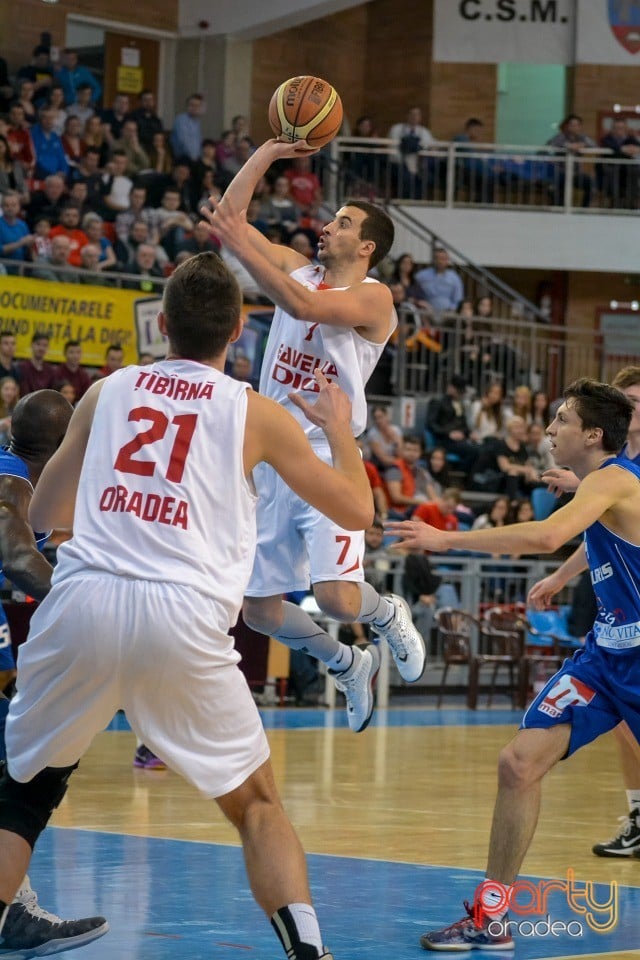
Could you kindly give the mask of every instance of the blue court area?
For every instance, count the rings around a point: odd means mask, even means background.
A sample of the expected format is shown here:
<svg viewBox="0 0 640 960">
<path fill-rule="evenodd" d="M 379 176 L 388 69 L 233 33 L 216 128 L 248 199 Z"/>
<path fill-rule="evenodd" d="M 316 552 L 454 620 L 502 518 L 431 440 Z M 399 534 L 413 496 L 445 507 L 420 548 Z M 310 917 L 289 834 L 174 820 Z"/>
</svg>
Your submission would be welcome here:
<svg viewBox="0 0 640 960">
<path fill-rule="evenodd" d="M 30 872 L 42 903 L 64 915 L 105 914 L 112 931 L 81 954 L 91 960 L 227 960 L 244 956 L 272 960 L 284 957 L 270 928 L 248 892 L 240 848 L 234 846 L 127 836 L 77 829 L 51 828 L 42 837 Z M 420 933 L 459 918 L 462 899 L 469 898 L 482 875 L 477 871 L 322 855 L 308 855 L 311 881 L 326 940 L 337 960 L 412 960 L 429 955 L 418 946 Z M 581 921 L 582 936 L 519 937 L 515 954 L 520 959 L 577 957 L 621 951 L 630 958 L 640 943 L 640 888 L 619 887 L 619 920 L 610 934 L 593 933 L 585 917 L 571 910 L 562 891 L 550 894 L 549 911 L 554 921 Z M 609 887 L 595 883 L 590 892 L 592 902 L 603 903 L 609 898 Z M 511 957 L 511 952 L 484 952 L 480 956 Z"/>
</svg>

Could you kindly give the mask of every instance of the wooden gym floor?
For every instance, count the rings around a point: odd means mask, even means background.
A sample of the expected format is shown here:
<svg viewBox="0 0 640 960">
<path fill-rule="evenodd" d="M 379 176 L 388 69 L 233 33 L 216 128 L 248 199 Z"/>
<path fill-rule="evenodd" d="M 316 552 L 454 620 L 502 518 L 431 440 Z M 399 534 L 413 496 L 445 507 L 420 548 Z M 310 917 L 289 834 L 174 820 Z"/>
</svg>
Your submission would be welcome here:
<svg viewBox="0 0 640 960">
<path fill-rule="evenodd" d="M 338 960 L 410 960 L 428 956 L 419 946 L 419 934 L 457 920 L 483 874 L 494 791 L 497 753 L 514 732 L 520 715 L 509 710 L 428 709 L 408 707 L 378 712 L 371 727 L 360 736 L 348 732 L 342 710 L 263 710 L 275 771 L 285 804 L 307 850 L 313 891 L 326 942 Z M 103 913 L 110 921 L 111 933 L 83 950 L 88 960 L 229 960 L 243 956 L 274 960 L 284 956 L 270 927 L 249 894 L 237 839 L 212 802 L 203 800 L 174 773 L 133 770 L 134 740 L 122 715 L 97 738 L 71 782 L 70 790 L 38 846 L 30 874 L 44 906 L 67 917 Z M 523 869 L 528 878 L 566 878 L 570 868 L 580 891 L 590 880 L 592 903 L 606 904 L 614 880 L 618 885 L 614 929 L 602 934 L 593 931 L 588 917 L 573 910 L 562 890 L 551 893 L 546 913 L 569 928 L 569 933 L 532 937 L 524 926 L 515 951 L 516 958 L 568 960 L 640 958 L 640 861 L 600 859 L 590 854 L 592 844 L 612 836 L 626 807 L 613 739 L 609 735 L 557 767 L 547 779 L 539 828 Z M 594 911 L 595 922 L 605 920 L 605 912 Z"/>
</svg>

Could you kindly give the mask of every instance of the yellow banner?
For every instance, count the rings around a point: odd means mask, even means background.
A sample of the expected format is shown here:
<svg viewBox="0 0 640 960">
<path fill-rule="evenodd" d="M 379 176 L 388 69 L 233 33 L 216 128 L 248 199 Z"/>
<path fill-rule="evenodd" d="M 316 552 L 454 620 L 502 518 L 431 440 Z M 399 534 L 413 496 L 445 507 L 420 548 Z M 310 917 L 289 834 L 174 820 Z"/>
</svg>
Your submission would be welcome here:
<svg viewBox="0 0 640 960">
<path fill-rule="evenodd" d="M 97 286 L 53 282 L 23 277 L 0 276 L 0 331 L 14 332 L 17 342 L 16 357 L 27 358 L 31 356 L 31 338 L 35 332 L 46 332 L 51 340 L 47 361 L 62 362 L 65 342 L 78 339 L 82 346 L 82 365 L 102 366 L 108 346 L 117 342 L 123 347 L 125 364 L 136 363 L 140 353 L 149 352 L 156 358 L 166 354 L 166 343 L 158 329 L 156 320 L 162 299 L 156 294 Z"/>
</svg>

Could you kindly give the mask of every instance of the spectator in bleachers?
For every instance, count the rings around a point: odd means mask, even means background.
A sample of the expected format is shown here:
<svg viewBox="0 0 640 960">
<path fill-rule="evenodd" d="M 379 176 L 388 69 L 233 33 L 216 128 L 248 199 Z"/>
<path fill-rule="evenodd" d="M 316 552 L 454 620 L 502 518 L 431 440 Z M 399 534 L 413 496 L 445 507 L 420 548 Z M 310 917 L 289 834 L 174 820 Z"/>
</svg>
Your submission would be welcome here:
<svg viewBox="0 0 640 960">
<path fill-rule="evenodd" d="M 612 207 L 637 209 L 640 178 L 638 164 L 640 153 L 640 140 L 629 129 L 627 122 L 624 118 L 614 117 L 610 131 L 601 139 L 600 146 L 612 152 L 612 158 L 619 162 L 599 165 L 602 192 L 610 199 Z"/>
<path fill-rule="evenodd" d="M 48 95 L 45 101 L 46 106 L 54 113 L 54 120 L 53 129 L 61 137 L 64 130 L 64 124 L 67 117 L 67 112 L 65 108 L 64 93 L 62 86 L 58 83 L 54 83 L 49 90 Z"/>
<path fill-rule="evenodd" d="M 392 422 L 388 406 L 382 405 L 374 405 L 371 410 L 371 416 L 372 426 L 367 430 L 366 439 L 372 461 L 380 469 L 385 469 L 394 465 L 401 453 L 403 445 L 403 437 L 401 428 Z"/>
<path fill-rule="evenodd" d="M 252 366 L 251 360 L 243 352 L 235 351 L 232 366 L 229 375 L 234 379 L 241 382 L 251 382 Z"/>
<path fill-rule="evenodd" d="M 156 211 L 158 226 L 158 233 L 159 241 L 167 253 L 169 260 L 173 261 L 178 250 L 187 238 L 192 233 L 194 224 L 189 215 L 180 209 L 181 198 L 179 189 L 174 186 L 168 186 L 164 191 L 160 208 Z"/>
<path fill-rule="evenodd" d="M 511 504 L 509 498 L 504 495 L 500 495 L 492 502 L 488 511 L 479 515 L 472 524 L 472 529 L 477 530 L 505 526 L 511 522 Z"/>
<path fill-rule="evenodd" d="M 271 226 L 261 217 L 261 204 L 258 197 L 253 196 L 250 201 L 246 213 L 247 222 L 261 233 L 266 236 Z M 310 255 L 304 253 L 310 260 L 314 260 L 316 253 L 316 246 L 309 241 L 311 251 Z M 290 245 L 296 234 L 303 233 L 308 240 L 308 234 L 303 231 L 297 231 L 291 236 Z"/>
<path fill-rule="evenodd" d="M 71 185 L 70 192 L 72 197 L 75 184 L 80 183 L 86 186 L 86 197 L 84 203 L 88 210 L 96 212 L 102 208 L 103 202 L 103 185 L 102 174 L 99 169 L 100 155 L 98 148 L 92 146 L 88 146 L 75 169 L 71 172 Z"/>
<path fill-rule="evenodd" d="M 291 166 L 287 167 L 284 172 L 289 181 L 291 197 L 299 209 L 302 216 L 317 208 L 322 201 L 322 190 L 319 178 L 312 170 L 312 161 L 310 156 L 303 155 L 293 159 Z"/>
<path fill-rule="evenodd" d="M 53 130 L 55 115 L 47 106 L 40 109 L 39 122 L 31 128 L 31 137 L 36 157 L 36 161 L 34 174 L 36 178 L 43 179 L 51 174 L 60 173 L 66 178 L 70 170 L 61 139 Z"/>
<path fill-rule="evenodd" d="M 51 282 L 70 283 L 75 283 L 77 278 L 74 273 L 69 270 L 68 258 L 71 251 L 71 241 L 64 233 L 51 239 L 50 251 L 48 255 L 38 257 L 35 262 L 37 264 L 32 274 L 34 278 L 46 280 Z"/>
<path fill-rule="evenodd" d="M 414 106 L 409 108 L 405 122 L 394 124 L 388 132 L 388 138 L 393 141 L 393 148 L 394 152 L 391 159 L 395 170 L 395 184 L 398 196 L 418 198 L 422 196 L 423 186 L 423 166 L 422 159 L 419 155 L 421 150 L 425 150 L 435 142 L 430 130 L 422 124 L 422 112 L 420 107 Z"/>
<path fill-rule="evenodd" d="M 26 123 L 32 126 L 38 121 L 38 111 L 34 102 L 35 85 L 29 80 L 23 79 L 16 82 L 17 93 L 16 98 L 18 103 L 23 107 Z"/>
<path fill-rule="evenodd" d="M 531 410 L 532 422 L 541 425 L 545 430 L 551 420 L 549 406 L 550 406 L 548 394 L 544 391 L 538 390 L 533 393 L 531 404 Z"/>
<path fill-rule="evenodd" d="M 26 178 L 31 177 L 35 168 L 36 156 L 29 125 L 26 120 L 24 110 L 21 104 L 15 102 L 10 105 L 9 116 L 9 124 L 6 135 L 10 146 L 13 159 L 21 162 Z"/>
<path fill-rule="evenodd" d="M 133 264 L 127 266 L 127 272 L 131 274 L 150 279 L 159 278 L 163 277 L 163 271 L 156 259 L 156 249 L 154 245 L 145 243 L 141 243 L 137 247 Z M 132 289 L 147 289 L 147 286 L 143 286 L 139 284 L 134 285 L 132 281 L 131 285 L 127 284 Z"/>
<path fill-rule="evenodd" d="M 18 383 L 20 372 L 19 367 L 15 360 L 16 346 L 16 337 L 10 330 L 0 331 L 0 378 L 9 377 L 15 379 Z"/>
<path fill-rule="evenodd" d="M 134 185 L 129 196 L 129 205 L 128 209 L 117 214 L 115 222 L 116 239 L 126 244 L 133 222 L 140 221 L 146 223 L 150 231 L 144 239 L 148 239 L 153 233 L 155 221 L 154 211 L 147 204 L 147 192 L 144 186 Z"/>
<path fill-rule="evenodd" d="M 101 116 L 102 128 L 107 145 L 111 149 L 114 142 L 120 138 L 123 124 L 129 114 L 130 106 L 129 98 L 127 94 L 119 93 L 114 97 L 112 107 L 102 111 Z"/>
<path fill-rule="evenodd" d="M 220 140 L 217 144 L 215 150 L 215 158 L 217 169 L 223 177 L 225 188 L 240 168 L 236 152 L 236 138 L 233 130 L 227 129 L 222 132 Z"/>
<path fill-rule="evenodd" d="M 42 214 L 35 222 L 33 230 L 34 240 L 31 253 L 34 260 L 44 258 L 49 256 L 51 252 L 51 243 L 50 234 L 52 227 L 51 220 Z"/>
<path fill-rule="evenodd" d="M 74 102 L 66 105 L 66 111 L 68 116 L 76 116 L 80 121 L 80 130 L 84 130 L 87 122 L 95 113 L 92 103 L 92 96 L 93 92 L 89 83 L 82 83 L 77 87 L 76 94 L 76 98 Z"/>
<path fill-rule="evenodd" d="M 212 177 L 212 186 L 215 184 L 218 171 L 216 160 L 216 145 L 215 141 L 209 138 L 205 138 L 202 142 L 200 155 L 193 167 L 193 177 L 198 189 L 201 194 L 202 190 L 202 184 L 206 173 L 211 173 Z"/>
<path fill-rule="evenodd" d="M 82 350 L 80 340 L 70 340 L 65 343 L 63 352 L 64 362 L 57 367 L 55 380 L 59 383 L 65 380 L 72 385 L 75 391 L 75 402 L 79 401 L 91 385 L 91 379 L 87 371 L 81 366 Z"/>
<path fill-rule="evenodd" d="M 270 225 L 282 225 L 288 236 L 292 234 L 298 225 L 300 212 L 291 195 L 289 178 L 280 174 L 274 181 L 272 192 L 261 201 L 261 217 Z"/>
<path fill-rule="evenodd" d="M 176 116 L 171 133 L 171 146 L 175 156 L 186 156 L 193 162 L 197 161 L 200 157 L 202 141 L 201 117 L 204 112 L 204 97 L 198 93 L 190 95 L 186 102 L 186 110 Z"/>
<path fill-rule="evenodd" d="M 205 252 L 220 253 L 220 246 L 216 239 L 211 233 L 206 223 L 200 221 L 194 224 L 192 232 L 178 247 L 178 252 L 186 251 L 193 255 Z"/>
<path fill-rule="evenodd" d="M 541 475 L 547 470 L 552 469 L 555 465 L 551 452 L 550 442 L 545 433 L 545 428 L 537 422 L 532 422 L 528 427 L 527 432 L 526 445 L 529 461 L 539 475 Z"/>
<path fill-rule="evenodd" d="M 540 483 L 540 475 L 529 459 L 529 453 L 526 446 L 527 424 L 521 416 L 512 416 L 507 424 L 505 439 L 498 444 L 495 451 L 496 461 L 499 469 L 503 475 L 503 490 L 511 500 L 528 495 L 532 489 Z"/>
<path fill-rule="evenodd" d="M 0 135 L 0 194 L 13 191 L 19 194 L 22 202 L 28 201 L 28 193 L 26 187 L 23 169 L 21 163 L 12 157 L 9 143 L 5 136 Z"/>
<path fill-rule="evenodd" d="M 88 201 L 88 188 L 87 183 L 82 180 L 73 181 L 69 189 L 68 198 L 69 202 L 72 202 L 77 205 L 80 211 L 81 220 L 88 212 L 96 212 L 91 210 Z"/>
<path fill-rule="evenodd" d="M 165 188 L 171 187 L 175 187 L 178 191 L 180 195 L 180 210 L 188 214 L 192 215 L 197 213 L 199 198 L 199 193 L 195 182 L 192 175 L 192 167 L 190 161 L 185 157 L 180 157 L 175 160 L 171 171 L 170 178 Z"/>
<path fill-rule="evenodd" d="M 525 384 L 520 384 L 514 389 L 511 403 L 506 406 L 505 412 L 505 416 L 507 420 L 515 416 L 521 418 L 527 427 L 532 421 L 532 390 Z"/>
<path fill-rule="evenodd" d="M 53 389 L 56 378 L 55 366 L 45 360 L 50 344 L 49 336 L 43 332 L 35 332 L 31 339 L 31 357 L 21 362 L 19 366 L 19 380 L 21 395 L 23 396 L 41 389 Z"/>
<path fill-rule="evenodd" d="M 361 452 L 365 469 L 373 495 L 376 517 L 378 520 L 386 520 L 388 511 L 388 502 L 384 483 L 381 475 L 377 467 L 368 457 L 364 435 L 357 438 L 357 444 Z"/>
<path fill-rule="evenodd" d="M 63 86 L 65 97 L 65 103 L 70 104 L 76 100 L 76 94 L 79 87 L 84 84 L 89 84 L 92 91 L 92 103 L 98 102 L 102 91 L 101 86 L 92 73 L 86 66 L 79 64 L 77 50 L 66 48 L 61 51 L 61 63 L 55 74 L 55 79 Z"/>
<path fill-rule="evenodd" d="M 238 143 L 243 140 L 247 141 L 251 147 L 256 147 L 250 135 L 249 125 L 247 117 L 243 115 L 235 115 L 232 119 L 231 128 Z"/>
<path fill-rule="evenodd" d="M 513 522 L 516 523 L 530 522 L 534 520 L 534 513 L 532 504 L 530 499 L 526 498 L 521 498 L 516 501 L 513 511 Z M 538 559 L 536 555 L 535 559 Z"/>
<path fill-rule="evenodd" d="M 89 244 L 97 247 L 99 254 L 97 268 L 100 271 L 110 270 L 116 266 L 117 261 L 113 247 L 110 241 L 104 236 L 104 222 L 100 216 L 93 212 L 86 214 L 82 221 L 82 227 L 87 237 Z"/>
<path fill-rule="evenodd" d="M 493 203 L 495 195 L 495 179 L 491 161 L 481 157 L 465 157 L 464 152 L 478 150 L 478 145 L 486 141 L 483 121 L 473 116 L 466 121 L 462 132 L 453 137 L 453 142 L 469 145 L 459 148 L 459 157 L 457 161 L 458 183 L 469 191 L 469 199 L 474 203 Z"/>
<path fill-rule="evenodd" d="M 103 366 L 99 371 L 95 379 L 105 378 L 117 370 L 122 368 L 124 364 L 124 351 L 121 344 L 117 342 L 109 345 L 105 352 L 105 362 Z"/>
<path fill-rule="evenodd" d="M 117 150 L 113 154 L 102 177 L 103 203 L 102 214 L 105 220 L 113 222 L 118 213 L 129 209 L 129 199 L 133 184 L 132 180 L 126 176 L 127 157 L 124 151 Z"/>
<path fill-rule="evenodd" d="M 80 210 L 77 204 L 69 200 L 62 211 L 60 223 L 53 227 L 50 234 L 52 242 L 56 236 L 63 235 L 67 236 L 70 242 L 70 250 L 68 261 L 71 266 L 79 267 L 81 264 L 80 253 L 82 249 L 88 242 L 88 238 L 80 226 Z"/>
<path fill-rule="evenodd" d="M 85 157 L 91 148 L 97 151 L 99 160 L 98 167 L 103 167 L 107 159 L 109 148 L 101 118 L 94 114 L 86 123 L 83 132 L 83 141 L 85 145 Z"/>
<path fill-rule="evenodd" d="M 468 416 L 469 425 L 471 432 L 470 437 L 476 443 L 481 443 L 486 440 L 504 437 L 505 420 L 503 408 L 503 390 L 500 383 L 491 383 L 482 396 L 471 404 Z"/>
<path fill-rule="evenodd" d="M 416 279 L 417 267 L 413 257 L 408 253 L 403 253 L 396 259 L 391 279 L 391 282 L 396 282 L 401 283 L 404 289 L 404 298 L 420 308 L 427 308 L 429 305 L 424 296 L 422 288 Z"/>
<path fill-rule="evenodd" d="M 402 581 L 403 595 L 410 604 L 414 624 L 423 637 L 428 649 L 435 612 L 442 607 L 459 607 L 459 597 L 454 585 L 443 581 L 441 576 L 434 573 L 427 552 L 406 552 Z"/>
<path fill-rule="evenodd" d="M 68 115 L 65 123 L 61 141 L 67 163 L 71 171 L 78 167 L 86 148 L 81 136 L 81 121 L 79 117 L 74 115 Z"/>
<path fill-rule="evenodd" d="M 547 145 L 578 157 L 585 150 L 596 146 L 594 141 L 583 132 L 582 123 L 582 117 L 576 114 L 570 114 L 562 121 L 558 133 L 547 141 Z M 582 207 L 590 207 L 593 182 L 591 175 L 585 172 L 584 166 L 577 162 L 573 178 L 573 187 L 582 190 Z M 566 177 L 564 167 L 558 164 L 554 166 L 552 201 L 554 205 L 560 206 L 564 205 L 564 194 Z"/>
<path fill-rule="evenodd" d="M 75 388 L 71 382 L 66 380 L 57 382 L 55 389 L 69 402 L 71 406 L 75 407 L 76 403 L 76 393 Z"/>
<path fill-rule="evenodd" d="M 455 456 L 458 460 L 461 470 L 465 473 L 469 473 L 478 455 L 478 447 L 470 441 L 470 433 L 466 417 L 465 400 L 466 382 L 460 375 L 453 375 L 447 387 L 445 396 L 430 400 L 427 412 L 427 428 L 440 446 L 444 447 L 447 453 Z"/>
<path fill-rule="evenodd" d="M 8 444 L 11 438 L 11 425 L 12 413 L 20 397 L 19 385 L 16 379 L 12 376 L 2 376 L 0 383 L 0 447 Z"/>
<path fill-rule="evenodd" d="M 80 255 L 80 260 L 78 278 L 78 282 L 91 285 L 95 284 L 99 282 L 95 275 L 99 270 L 99 263 L 101 250 L 97 244 L 90 242 L 82 248 Z"/>
<path fill-rule="evenodd" d="M 127 159 L 125 174 L 133 180 L 142 171 L 149 168 L 149 159 L 139 140 L 136 121 L 126 117 L 121 126 L 120 137 L 112 141 L 111 146 L 112 151 L 122 151 Z"/>
<path fill-rule="evenodd" d="M 318 263 L 316 256 L 317 250 L 311 241 L 308 235 L 305 231 L 300 230 L 293 233 L 290 238 L 288 244 L 289 247 L 299 253 L 311 262 L 317 265 Z M 268 229 L 267 224 L 264 229 Z"/>
<path fill-rule="evenodd" d="M 414 519 L 420 519 L 439 530 L 458 530 L 459 523 L 456 512 L 462 500 L 461 491 L 456 487 L 451 487 L 446 489 L 432 501 L 424 502 L 417 506 L 413 514 Z"/>
<path fill-rule="evenodd" d="M 355 150 L 347 154 L 349 166 L 350 182 L 355 180 L 354 189 L 358 195 L 369 195 L 372 187 L 374 187 L 379 172 L 380 159 L 368 150 L 363 151 Z M 368 115 L 363 115 L 357 118 L 354 128 L 351 134 L 351 138 L 371 139 L 379 137 L 379 133 L 376 128 L 372 117 Z"/>
<path fill-rule="evenodd" d="M 417 506 L 429 498 L 429 480 L 427 472 L 421 464 L 423 453 L 422 439 L 417 435 L 406 435 L 400 449 L 400 455 L 384 470 L 383 477 L 387 492 L 389 507 L 389 518 L 399 519 L 411 517 Z"/>
<path fill-rule="evenodd" d="M 0 219 L 0 258 L 9 259 L 16 261 L 25 261 L 29 259 L 30 250 L 33 243 L 33 236 L 24 220 L 20 219 L 21 200 L 20 195 L 14 191 L 10 191 L 3 194 L 1 198 L 2 215 Z"/>
<path fill-rule="evenodd" d="M 234 276 L 239 285 L 243 295 L 243 299 L 245 303 L 264 305 L 271 305 L 271 301 L 266 297 L 252 276 L 236 256 L 223 246 L 220 251 L 220 255 L 228 268 Z"/>
<path fill-rule="evenodd" d="M 40 43 L 33 50 L 31 63 L 19 68 L 16 75 L 17 80 L 27 79 L 34 85 L 34 102 L 38 104 L 46 100 L 53 84 L 53 66 L 50 55 L 50 48 Z"/>
<path fill-rule="evenodd" d="M 429 486 L 434 491 L 432 496 L 441 495 L 446 488 L 452 486 L 449 466 L 446 457 L 446 451 L 441 447 L 435 447 L 427 453 L 426 462 L 426 467 L 429 478 Z"/>
<path fill-rule="evenodd" d="M 130 272 L 130 268 L 136 264 L 136 254 L 140 245 L 152 246 L 154 253 L 154 260 L 162 270 L 169 264 L 169 258 L 163 247 L 155 242 L 155 236 L 150 230 L 148 224 L 145 220 L 135 220 L 132 224 L 128 236 L 123 240 L 118 239 L 115 246 L 115 253 L 119 268 L 125 272 Z"/>
<path fill-rule="evenodd" d="M 443 248 L 436 248 L 434 252 L 433 265 L 420 270 L 416 275 L 415 279 L 422 291 L 423 298 L 430 304 L 437 313 L 442 313 L 448 311 L 455 312 L 464 296 L 464 291 L 461 278 L 451 265 L 448 251 Z"/>
<path fill-rule="evenodd" d="M 130 113 L 130 118 L 136 122 L 138 131 L 138 136 L 141 144 L 147 154 L 152 144 L 154 135 L 162 131 L 164 127 L 162 121 L 156 112 L 156 105 L 154 92 L 148 89 L 143 89 L 139 95 L 138 106 Z"/>
</svg>

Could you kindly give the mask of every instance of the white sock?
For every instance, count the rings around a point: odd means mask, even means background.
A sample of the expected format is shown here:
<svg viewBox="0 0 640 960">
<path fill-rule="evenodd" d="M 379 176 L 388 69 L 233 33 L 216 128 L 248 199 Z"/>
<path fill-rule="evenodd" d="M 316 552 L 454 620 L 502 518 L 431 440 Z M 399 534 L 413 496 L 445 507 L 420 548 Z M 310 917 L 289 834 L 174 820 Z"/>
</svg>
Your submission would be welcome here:
<svg viewBox="0 0 640 960">
<path fill-rule="evenodd" d="M 483 912 L 492 920 L 500 920 L 505 916 L 508 911 L 508 902 L 511 886 L 503 884 L 494 880 L 485 879 L 482 884 L 479 891 L 479 904 Z M 478 893 L 476 893 L 476 897 L 474 901 L 474 909 L 478 903 Z"/>
<path fill-rule="evenodd" d="M 317 917 L 312 905 L 304 903 L 292 903 L 277 911 L 271 918 L 271 922 L 288 956 L 296 956 L 298 944 L 307 944 L 316 948 L 319 957 L 324 950 Z"/>
<path fill-rule="evenodd" d="M 635 789 L 631 790 L 626 790 L 626 794 L 629 808 L 629 811 L 632 812 L 640 809 L 640 789 Z"/>
<path fill-rule="evenodd" d="M 29 898 L 33 895 L 33 891 L 30 882 L 29 876 L 26 874 L 15 896 L 14 900 L 20 901 L 22 902 L 25 898 Z"/>
</svg>

